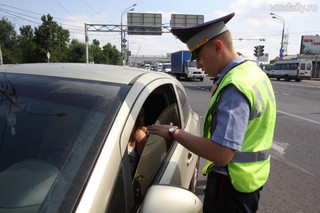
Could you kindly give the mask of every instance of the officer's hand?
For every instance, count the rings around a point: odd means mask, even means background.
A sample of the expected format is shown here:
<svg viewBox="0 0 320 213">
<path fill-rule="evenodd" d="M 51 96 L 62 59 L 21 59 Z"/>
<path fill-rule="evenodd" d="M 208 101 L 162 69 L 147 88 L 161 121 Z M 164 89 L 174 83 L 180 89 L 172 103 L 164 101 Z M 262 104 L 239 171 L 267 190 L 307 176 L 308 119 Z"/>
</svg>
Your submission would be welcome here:
<svg viewBox="0 0 320 213">
<path fill-rule="evenodd" d="M 169 132 L 169 128 L 172 127 L 172 123 L 169 124 L 171 125 L 151 125 L 147 127 L 147 133 L 151 134 L 155 134 L 160 136 L 166 139 L 171 139 L 171 136 Z"/>
</svg>

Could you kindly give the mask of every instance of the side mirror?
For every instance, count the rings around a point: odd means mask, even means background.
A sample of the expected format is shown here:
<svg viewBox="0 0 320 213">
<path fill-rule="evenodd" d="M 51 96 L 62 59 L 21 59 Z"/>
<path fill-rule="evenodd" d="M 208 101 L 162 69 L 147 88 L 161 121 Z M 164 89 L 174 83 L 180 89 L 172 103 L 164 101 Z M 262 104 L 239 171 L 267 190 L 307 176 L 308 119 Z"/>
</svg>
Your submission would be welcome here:
<svg viewBox="0 0 320 213">
<path fill-rule="evenodd" d="M 140 209 L 139 213 L 164 213 L 162 212 L 171 213 L 197 213 L 201 212 L 202 208 L 202 203 L 200 199 L 196 195 L 189 191 L 185 189 L 177 187 L 166 185 L 152 185 L 148 190 L 146 194 Z"/>
</svg>

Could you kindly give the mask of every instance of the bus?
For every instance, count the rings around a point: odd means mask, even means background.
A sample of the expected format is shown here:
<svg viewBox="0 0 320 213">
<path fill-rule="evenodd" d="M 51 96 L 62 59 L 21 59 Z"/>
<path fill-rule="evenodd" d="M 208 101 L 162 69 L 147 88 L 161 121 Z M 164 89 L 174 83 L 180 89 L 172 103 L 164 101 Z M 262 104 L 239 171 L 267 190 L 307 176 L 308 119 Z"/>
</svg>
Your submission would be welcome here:
<svg viewBox="0 0 320 213">
<path fill-rule="evenodd" d="M 289 81 L 293 79 L 297 82 L 299 82 L 304 79 L 311 79 L 312 71 L 312 63 L 311 61 L 303 60 L 291 60 L 289 61 L 278 61 L 274 63 L 273 69 L 269 70 L 266 70 L 266 74 L 267 74 L 269 78 L 275 78 L 278 80 L 283 79 L 287 81 Z"/>
</svg>

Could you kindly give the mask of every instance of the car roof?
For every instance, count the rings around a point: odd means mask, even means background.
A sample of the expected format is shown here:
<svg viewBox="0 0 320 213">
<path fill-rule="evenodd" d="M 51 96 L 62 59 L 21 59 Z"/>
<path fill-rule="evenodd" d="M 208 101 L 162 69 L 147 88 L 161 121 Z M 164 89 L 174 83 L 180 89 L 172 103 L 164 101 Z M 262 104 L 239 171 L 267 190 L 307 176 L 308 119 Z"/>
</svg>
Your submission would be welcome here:
<svg viewBox="0 0 320 213">
<path fill-rule="evenodd" d="M 123 66 L 109 65 L 77 63 L 36 63 L 32 64 L 26 64 L 4 65 L 0 66 L 0 72 L 8 73 L 25 74 L 35 75 L 50 76 L 59 77 L 80 79 L 100 81 L 119 83 L 125 84 L 129 84 L 140 76 L 148 73 L 157 75 L 162 74 L 152 71 L 148 71 L 144 69 L 135 68 Z"/>
</svg>

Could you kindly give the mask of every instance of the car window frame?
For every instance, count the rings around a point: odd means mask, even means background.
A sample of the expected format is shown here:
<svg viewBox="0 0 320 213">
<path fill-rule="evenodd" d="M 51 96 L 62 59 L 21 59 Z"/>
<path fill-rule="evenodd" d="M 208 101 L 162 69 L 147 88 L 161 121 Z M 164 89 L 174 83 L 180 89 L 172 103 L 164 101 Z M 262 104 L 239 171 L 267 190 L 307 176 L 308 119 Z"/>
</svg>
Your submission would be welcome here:
<svg viewBox="0 0 320 213">
<path fill-rule="evenodd" d="M 147 85 L 139 94 L 139 97 L 135 100 L 133 105 L 130 111 L 130 115 L 129 115 L 125 126 L 122 132 L 120 142 L 121 151 L 122 155 L 127 151 L 127 145 L 130 134 L 133 127 L 136 119 L 144 103 L 147 99 L 157 88 L 162 87 L 165 89 L 170 88 L 172 97 L 174 102 L 178 105 L 177 109 L 178 111 L 178 115 L 180 123 L 182 122 L 181 117 L 181 113 L 179 107 L 180 104 L 177 95 L 174 82 L 162 79 L 159 79 Z M 159 181 L 161 176 L 164 172 L 169 162 L 169 160 L 173 153 L 174 148 L 177 146 L 177 142 L 173 140 L 169 150 L 167 151 L 166 156 L 160 167 L 158 171 L 155 175 L 155 177 L 153 181 L 148 188 L 153 184 L 155 184 Z M 143 200 L 144 194 L 139 202 L 135 206 L 135 211 L 139 208 Z"/>
</svg>

